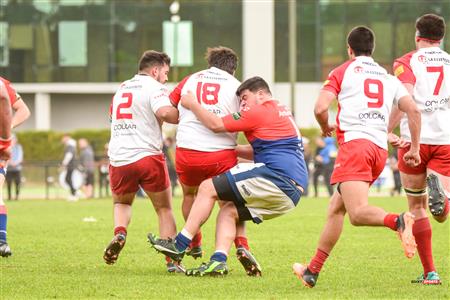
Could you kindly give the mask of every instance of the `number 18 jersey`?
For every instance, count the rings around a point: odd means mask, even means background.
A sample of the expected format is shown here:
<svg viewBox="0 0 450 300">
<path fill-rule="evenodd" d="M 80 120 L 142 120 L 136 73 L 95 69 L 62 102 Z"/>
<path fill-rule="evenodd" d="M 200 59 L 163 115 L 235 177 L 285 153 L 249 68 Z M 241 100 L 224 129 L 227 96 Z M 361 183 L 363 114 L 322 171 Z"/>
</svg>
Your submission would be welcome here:
<svg viewBox="0 0 450 300">
<path fill-rule="evenodd" d="M 434 145 L 450 145 L 450 128 L 449 124 L 450 118 L 450 55 L 438 47 L 429 47 L 410 52 L 398 59 L 394 63 L 394 72 L 401 82 L 414 85 L 413 95 L 416 103 L 421 112 L 421 132 L 420 143 Z M 401 121 L 400 128 L 401 134 L 404 139 L 410 141 L 410 133 L 407 124 L 407 118 L 403 117 Z"/>
<path fill-rule="evenodd" d="M 109 145 L 108 155 L 112 166 L 117 167 L 129 164 L 137 161 L 149 155 L 157 155 L 162 153 L 162 138 L 161 125 L 155 114 L 160 107 L 167 106 L 171 106 L 168 91 L 166 87 L 148 75 L 135 75 L 133 78 L 122 83 L 115 94 L 112 101 L 110 109 L 111 125 L 111 137 Z"/>
<path fill-rule="evenodd" d="M 392 105 L 397 103 L 399 99 L 409 94 L 399 80 L 393 76 L 389 74 L 370 57 L 364 56 L 358 56 L 333 70 L 324 84 L 323 89 L 331 92 L 336 95 L 338 102 L 338 111 L 336 119 L 338 127 L 337 132 L 338 143 L 340 144 L 357 139 L 366 139 L 371 141 L 383 149 L 387 149 L 387 128 Z"/>
<path fill-rule="evenodd" d="M 213 67 L 193 74 L 183 79 L 177 86 L 170 95 L 170 99 L 174 105 L 178 105 L 179 115 L 179 123 L 176 138 L 178 147 L 206 152 L 213 152 L 228 149 L 233 149 L 236 145 L 236 134 L 232 133 L 215 133 L 204 126 L 191 111 L 178 104 L 182 96 L 189 91 L 193 92 L 196 96 L 198 101 L 204 108 L 220 117 L 239 111 L 239 100 L 235 93 L 240 83 L 234 76 L 223 70 Z"/>
</svg>

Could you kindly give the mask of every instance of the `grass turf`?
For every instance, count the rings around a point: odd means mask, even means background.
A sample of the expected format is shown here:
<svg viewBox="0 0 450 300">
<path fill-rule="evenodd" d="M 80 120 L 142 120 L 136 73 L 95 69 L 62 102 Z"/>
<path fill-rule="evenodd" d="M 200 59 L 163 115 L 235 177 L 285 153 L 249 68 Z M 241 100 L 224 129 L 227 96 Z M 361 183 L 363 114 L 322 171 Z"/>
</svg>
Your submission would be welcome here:
<svg viewBox="0 0 450 300">
<path fill-rule="evenodd" d="M 326 298 L 343 299 L 347 298 L 448 299 L 449 275 L 449 223 L 439 224 L 432 220 L 434 257 L 436 266 L 444 282 L 441 286 L 425 286 L 409 283 L 423 271 L 417 254 L 411 261 L 405 258 L 395 233 L 385 228 L 359 228 L 351 226 L 347 219 L 342 237 L 322 270 L 317 286 L 313 289 L 304 288 L 298 279 L 292 274 L 291 267 L 294 262 L 307 262 L 314 253 L 326 216 L 327 198 L 304 198 L 294 211 L 287 215 L 258 225 L 248 224 L 247 230 L 252 251 L 263 267 L 263 278 L 247 278 L 243 269 L 234 256 L 234 246 L 228 261 L 232 273 L 222 278 L 192 278 L 179 274 L 167 274 L 163 257 L 148 246 L 146 239 L 147 232 L 157 232 L 157 219 L 149 201 L 137 199 L 133 207 L 133 217 L 128 232 L 127 243 L 116 264 L 112 266 L 106 265 L 102 259 L 103 250 L 112 237 L 112 205 L 110 199 L 83 201 L 75 203 L 62 201 L 26 200 L 7 203 L 9 212 L 8 237 L 13 253 L 10 258 L 0 258 L 0 299 L 51 298 L 101 298 L 216 299 L 273 299 Z M 374 198 L 369 201 L 390 211 L 399 212 L 406 208 L 406 200 L 401 197 L 388 198 Z M 206 259 L 213 252 L 215 212 L 203 228 Z M 175 197 L 174 202 L 179 230 L 183 224 L 180 212 L 180 197 Z M 188 257 L 183 262 L 188 267 L 196 267 L 202 262 Z M 84 217 L 94 217 L 97 222 L 83 222 Z"/>
</svg>

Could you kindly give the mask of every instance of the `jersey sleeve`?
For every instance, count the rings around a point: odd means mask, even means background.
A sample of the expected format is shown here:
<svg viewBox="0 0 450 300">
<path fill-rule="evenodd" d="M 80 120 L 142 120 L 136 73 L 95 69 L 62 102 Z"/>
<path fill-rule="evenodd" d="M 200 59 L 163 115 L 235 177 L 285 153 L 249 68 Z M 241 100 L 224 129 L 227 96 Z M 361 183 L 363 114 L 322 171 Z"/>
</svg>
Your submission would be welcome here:
<svg viewBox="0 0 450 300">
<path fill-rule="evenodd" d="M 394 75 L 403 83 L 408 83 L 414 85 L 415 85 L 416 79 L 411 67 L 410 62 L 412 54 L 410 53 L 396 60 L 395 61 L 393 65 Z"/>
<path fill-rule="evenodd" d="M 409 93 L 405 87 L 403 85 L 398 79 L 394 77 L 393 79 L 395 80 L 396 84 L 396 91 L 394 97 L 394 104 L 398 105 L 398 102 L 402 97 L 410 95 L 409 94 Z"/>
<path fill-rule="evenodd" d="M 351 60 L 331 71 L 327 79 L 324 83 L 322 89 L 328 91 L 332 92 L 336 96 L 340 93 L 341 89 L 341 85 L 346 70 L 349 65 L 354 60 Z"/>
<path fill-rule="evenodd" d="M 181 99 L 182 95 L 181 93 L 184 86 L 186 82 L 190 76 L 187 76 L 180 82 L 178 84 L 169 95 L 170 99 L 171 102 L 173 106 L 177 107 Z"/>
<path fill-rule="evenodd" d="M 264 115 L 257 107 L 253 107 L 253 108 L 235 113 L 233 113 L 223 117 L 222 118 L 225 128 L 228 132 L 249 131 L 253 130 L 261 124 L 264 119 Z"/>
<path fill-rule="evenodd" d="M 169 93 L 167 89 L 163 85 L 162 87 L 156 90 L 151 94 L 150 98 L 150 102 L 152 110 L 156 115 L 157 110 L 165 106 L 172 106 L 169 96 Z"/>
</svg>

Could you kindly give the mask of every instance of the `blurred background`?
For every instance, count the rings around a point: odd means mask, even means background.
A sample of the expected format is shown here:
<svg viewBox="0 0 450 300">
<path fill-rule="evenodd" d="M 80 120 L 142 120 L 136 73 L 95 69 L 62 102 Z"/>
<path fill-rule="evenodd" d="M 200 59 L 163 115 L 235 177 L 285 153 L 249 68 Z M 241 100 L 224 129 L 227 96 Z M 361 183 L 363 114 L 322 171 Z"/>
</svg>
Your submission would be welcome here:
<svg viewBox="0 0 450 300">
<path fill-rule="evenodd" d="M 309 138 L 311 151 L 316 152 L 315 138 L 319 133 L 313 113 L 313 105 L 322 82 L 332 69 L 347 59 L 346 36 L 350 29 L 358 25 L 370 26 L 376 34 L 375 60 L 390 71 L 394 59 L 414 49 L 415 19 L 423 14 L 432 12 L 443 16 L 447 22 L 447 32 L 450 32 L 450 0 L 388 0 L 384 1 L 356 0 L 250 0 L 244 1 L 228 0 L 0 0 L 0 75 L 10 80 L 31 110 L 31 117 L 15 131 L 24 151 L 24 167 L 22 175 L 25 181 L 24 196 L 37 197 L 58 197 L 65 192 L 57 190 L 58 163 L 62 159 L 63 147 L 60 141 L 63 132 L 71 133 L 75 139 L 86 138 L 93 147 L 98 168 L 105 157 L 105 144 L 109 139 L 109 126 L 108 111 L 111 98 L 120 82 L 136 74 L 138 57 L 147 49 L 164 50 L 173 58 L 168 87 L 172 87 L 185 76 L 206 67 L 203 57 L 207 47 L 221 45 L 234 48 L 240 59 L 236 77 L 242 80 L 257 74 L 268 81 L 276 99 L 292 108 L 302 133 Z M 441 44 L 444 49 L 450 49 L 450 33 Z"/>
</svg>

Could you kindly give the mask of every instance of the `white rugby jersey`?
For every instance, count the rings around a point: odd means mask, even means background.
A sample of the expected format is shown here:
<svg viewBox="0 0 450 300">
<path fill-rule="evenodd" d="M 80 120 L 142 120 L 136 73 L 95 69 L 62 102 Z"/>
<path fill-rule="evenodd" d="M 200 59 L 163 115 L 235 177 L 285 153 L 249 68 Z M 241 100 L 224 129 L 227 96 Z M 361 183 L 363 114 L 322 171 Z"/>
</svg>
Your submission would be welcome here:
<svg viewBox="0 0 450 300">
<path fill-rule="evenodd" d="M 169 95 L 167 88 L 150 76 L 146 75 L 135 75 L 133 78 L 122 83 L 113 97 L 110 109 L 111 125 L 111 136 L 108 153 L 111 165 L 116 167 L 129 164 L 149 155 L 156 155 L 162 153 L 162 148 L 163 142 L 162 138 L 161 125 L 155 115 L 156 111 L 163 106 L 171 106 Z"/>
<path fill-rule="evenodd" d="M 387 149 L 387 127 L 391 110 L 393 104 L 397 105 L 398 100 L 409 93 L 397 78 L 389 74 L 370 57 L 364 56 L 359 56 L 350 60 L 333 70 L 324 84 L 323 89 L 331 92 L 336 95 L 338 102 L 338 111 L 336 119 L 338 127 L 337 132 L 338 143 L 341 144 L 356 139 L 366 139 L 371 141 L 382 148 Z"/>
<path fill-rule="evenodd" d="M 450 145 L 450 55 L 438 47 L 431 47 L 429 48 L 423 48 L 408 53 L 394 62 L 394 72 L 401 82 L 414 85 L 413 96 L 417 105 L 421 112 L 421 131 L 420 144 L 443 145 Z M 401 119 L 400 127 L 401 135 L 405 140 L 410 141 L 411 139 L 406 116 Z"/>
<path fill-rule="evenodd" d="M 233 76 L 227 72 L 212 66 L 211 68 L 195 73 L 183 79 L 171 93 L 170 98 L 173 104 L 178 106 L 179 114 L 179 123 L 176 138 L 178 147 L 207 152 L 212 152 L 227 149 L 233 149 L 236 145 L 236 133 L 215 133 L 204 126 L 191 111 L 178 104 L 181 98 L 187 91 L 191 91 L 196 95 L 197 99 L 204 108 L 220 117 L 239 111 L 239 99 L 235 94 L 240 82 Z"/>
</svg>

